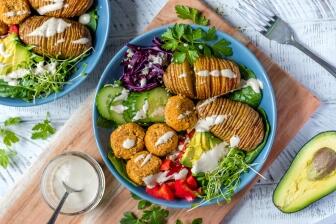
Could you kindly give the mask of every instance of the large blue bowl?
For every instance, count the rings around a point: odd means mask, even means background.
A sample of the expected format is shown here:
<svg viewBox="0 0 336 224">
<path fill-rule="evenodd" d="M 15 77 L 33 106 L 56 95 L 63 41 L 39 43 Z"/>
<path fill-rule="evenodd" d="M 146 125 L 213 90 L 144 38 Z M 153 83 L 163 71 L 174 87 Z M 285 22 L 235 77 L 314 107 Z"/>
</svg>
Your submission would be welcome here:
<svg viewBox="0 0 336 224">
<path fill-rule="evenodd" d="M 271 149 L 275 134 L 277 118 L 276 111 L 276 104 L 273 90 L 271 84 L 265 71 L 260 63 L 252 53 L 243 45 L 237 40 L 227 34 L 221 32 L 217 32 L 218 36 L 231 42 L 231 44 L 234 53 L 230 58 L 238 63 L 243 64 L 254 71 L 258 79 L 262 81 L 264 85 L 263 94 L 263 98 L 260 107 L 265 110 L 270 123 L 271 129 L 266 145 L 254 162 L 255 164 L 254 169 L 259 171 L 264 163 Z M 97 126 L 98 112 L 94 104 L 93 111 L 93 125 L 96 142 L 103 160 L 109 169 L 119 182 L 132 192 L 140 197 L 153 203 L 168 207 L 181 208 L 190 208 L 194 202 L 189 202 L 182 200 L 167 201 L 155 198 L 147 194 L 143 187 L 137 187 L 125 179 L 117 172 L 115 168 L 109 160 L 107 155 L 110 149 L 109 144 L 109 137 L 112 130 L 101 128 Z M 127 49 L 126 45 L 115 55 L 105 70 L 97 87 L 97 91 L 102 88 L 105 84 L 112 83 L 114 80 L 119 79 L 122 72 L 122 67 L 120 64 Z M 167 29 L 167 25 L 146 33 L 132 40 L 130 43 L 143 46 L 149 46 L 154 37 L 158 37 Z M 247 184 L 251 182 L 257 173 L 250 171 L 241 176 L 240 184 L 236 191 L 237 192 L 244 188 Z M 199 27 L 205 30 L 209 29 L 207 27 L 199 26 L 193 26 L 195 29 Z M 216 203 L 218 201 L 213 201 L 203 204 L 208 205 Z"/>
<path fill-rule="evenodd" d="M 97 8 L 99 17 L 97 29 L 93 37 L 94 41 L 93 45 L 94 49 L 88 57 L 77 65 L 78 69 L 75 73 L 70 76 L 69 80 L 72 80 L 72 81 L 66 84 L 60 92 L 52 94 L 47 97 L 34 100 L 36 101 L 27 102 L 21 99 L 9 98 L 0 97 L 0 104 L 2 105 L 18 107 L 28 107 L 35 106 L 48 103 L 56 100 L 66 95 L 72 91 L 77 87 L 83 82 L 85 81 L 86 77 L 92 73 L 100 59 L 104 51 L 107 41 L 109 32 L 110 24 L 110 11 L 109 0 L 95 0 L 94 6 L 98 7 Z M 84 63 L 87 64 L 85 71 L 88 75 L 86 76 L 81 76 L 82 69 Z M 74 77 L 78 77 L 73 80 Z"/>
</svg>

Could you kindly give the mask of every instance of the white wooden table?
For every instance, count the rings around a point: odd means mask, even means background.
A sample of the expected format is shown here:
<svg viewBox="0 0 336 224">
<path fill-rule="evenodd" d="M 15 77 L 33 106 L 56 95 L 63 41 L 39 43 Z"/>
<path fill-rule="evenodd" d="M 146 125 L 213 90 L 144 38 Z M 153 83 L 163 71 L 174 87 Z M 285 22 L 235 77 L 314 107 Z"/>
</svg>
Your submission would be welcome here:
<svg viewBox="0 0 336 224">
<path fill-rule="evenodd" d="M 276 209 L 271 201 L 273 190 L 295 155 L 302 145 L 317 133 L 327 130 L 336 130 L 336 80 L 318 65 L 300 52 L 289 46 L 284 46 L 267 40 L 253 30 L 240 18 L 236 14 L 234 9 L 239 1 L 231 0 L 206 0 L 206 2 L 253 40 L 255 44 L 261 48 L 286 70 L 290 72 L 294 77 L 313 92 L 323 102 L 319 109 L 281 155 L 274 163 L 266 175 L 267 180 L 257 184 L 225 221 L 225 223 L 237 224 L 288 223 L 313 223 L 336 212 L 336 193 L 331 194 L 303 211 L 293 214 L 283 214 Z M 55 102 L 45 105 L 32 108 L 13 108 L 0 106 L 0 122 L 11 116 L 20 116 L 26 121 L 17 128 L 17 132 L 22 136 L 22 140 L 16 147 L 18 154 L 7 170 L 0 168 L 0 200 L 1 208 L 5 208 L 6 198 L 14 187 L 19 187 L 18 183 L 23 175 L 29 175 L 29 169 L 43 151 L 47 150 L 48 141 L 30 141 L 30 132 L 32 125 L 44 119 L 47 112 L 50 112 L 53 123 L 58 129 L 65 123 L 71 114 L 86 98 L 94 89 L 105 66 L 116 51 L 131 38 L 142 32 L 145 27 L 165 4 L 165 0 L 111 0 L 112 16 L 110 39 L 105 54 L 95 72 L 91 74 L 87 81 L 72 93 Z M 293 26 L 302 41 L 336 66 L 336 0 L 263 0 L 269 3 L 279 15 Z"/>
</svg>

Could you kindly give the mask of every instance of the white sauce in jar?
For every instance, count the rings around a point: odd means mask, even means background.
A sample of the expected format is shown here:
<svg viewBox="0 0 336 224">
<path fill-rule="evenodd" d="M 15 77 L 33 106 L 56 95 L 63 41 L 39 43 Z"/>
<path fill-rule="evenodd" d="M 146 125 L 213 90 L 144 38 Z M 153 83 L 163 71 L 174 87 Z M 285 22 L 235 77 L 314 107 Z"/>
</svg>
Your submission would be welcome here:
<svg viewBox="0 0 336 224">
<path fill-rule="evenodd" d="M 44 15 L 50 12 L 57 11 L 57 10 L 61 10 L 65 5 L 64 4 L 64 0 L 49 0 L 50 4 L 41 6 L 41 7 L 37 9 L 37 11 L 40 15 Z"/>
<path fill-rule="evenodd" d="M 46 21 L 39 27 L 37 28 L 29 34 L 27 35 L 30 36 L 36 36 L 47 37 L 51 37 L 57 34 L 62 33 L 68 28 L 71 27 L 71 24 L 64 21 L 63 19 L 57 18 L 52 17 Z"/>
<path fill-rule="evenodd" d="M 86 25 L 89 24 L 91 19 L 90 15 L 86 13 L 86 14 L 81 15 L 79 18 L 79 23 L 84 24 L 82 25 Z"/>
<path fill-rule="evenodd" d="M 130 149 L 134 147 L 135 145 L 135 141 L 134 139 L 130 139 L 128 138 L 124 140 L 122 146 L 124 149 Z"/>
<path fill-rule="evenodd" d="M 199 160 L 196 161 L 193 165 L 191 171 L 195 174 L 202 172 L 210 172 L 217 168 L 218 165 L 220 160 L 228 153 L 227 143 L 226 142 L 222 142 L 211 149 L 209 151 L 203 152 Z"/>
<path fill-rule="evenodd" d="M 206 132 L 210 130 L 213 126 L 218 125 L 224 122 L 228 117 L 227 115 L 213 115 L 199 120 L 196 125 L 195 128 L 196 131 L 199 132 Z"/>
<path fill-rule="evenodd" d="M 155 144 L 155 147 L 157 147 L 168 142 L 174 135 L 175 133 L 173 131 L 169 131 L 167 132 L 158 138 Z"/>
<path fill-rule="evenodd" d="M 84 209 L 94 202 L 96 197 L 99 190 L 99 178 L 97 173 L 94 167 L 90 163 L 83 159 L 77 156 L 70 155 L 65 158 L 61 160 L 57 166 L 50 175 L 51 184 L 50 184 L 53 192 L 58 201 L 61 199 L 65 192 L 64 186 L 62 182 L 64 182 L 70 187 L 77 190 L 83 190 L 80 192 L 75 192 L 70 194 L 64 204 L 62 211 L 68 213 L 80 211 Z"/>
</svg>

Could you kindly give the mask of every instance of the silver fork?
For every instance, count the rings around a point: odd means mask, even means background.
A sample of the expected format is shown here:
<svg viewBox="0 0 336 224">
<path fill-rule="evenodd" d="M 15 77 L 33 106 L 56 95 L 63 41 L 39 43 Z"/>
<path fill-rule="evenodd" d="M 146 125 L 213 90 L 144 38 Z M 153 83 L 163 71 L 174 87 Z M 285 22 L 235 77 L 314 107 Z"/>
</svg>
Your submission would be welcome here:
<svg viewBox="0 0 336 224">
<path fill-rule="evenodd" d="M 239 8 L 235 9 L 240 16 L 249 24 L 255 29 L 269 39 L 276 41 L 281 44 L 288 44 L 293 46 L 297 48 L 303 52 L 327 70 L 331 74 L 336 78 L 336 67 L 327 62 L 307 48 L 299 42 L 295 33 L 293 29 L 284 21 L 280 18 L 270 9 L 266 7 L 261 3 L 254 0 L 252 4 L 246 0 L 242 0 L 239 4 Z"/>
</svg>

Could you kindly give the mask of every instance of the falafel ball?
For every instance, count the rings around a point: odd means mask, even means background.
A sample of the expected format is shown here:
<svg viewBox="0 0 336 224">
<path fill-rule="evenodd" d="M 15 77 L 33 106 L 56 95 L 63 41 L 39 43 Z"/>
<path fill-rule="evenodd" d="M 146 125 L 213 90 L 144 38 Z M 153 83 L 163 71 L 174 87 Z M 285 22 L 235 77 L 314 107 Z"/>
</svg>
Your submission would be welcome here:
<svg viewBox="0 0 336 224">
<path fill-rule="evenodd" d="M 144 178 L 150 175 L 152 175 L 159 172 L 160 168 L 162 162 L 161 159 L 153 155 L 146 151 L 142 151 L 142 152 L 137 153 L 127 162 L 126 167 L 126 171 L 130 179 L 134 182 L 139 185 L 145 185 L 143 179 Z"/>
<path fill-rule="evenodd" d="M 176 150 L 178 145 L 178 137 L 175 131 L 167 125 L 162 123 L 158 123 L 149 127 L 146 133 L 145 138 L 145 143 L 147 150 L 153 154 L 161 157 L 166 155 Z"/>
<path fill-rule="evenodd" d="M 135 154 L 140 151 L 144 150 L 145 145 L 144 142 L 145 132 L 143 128 L 137 124 L 133 123 L 128 123 L 118 127 L 117 129 L 113 131 L 110 138 L 111 142 L 111 146 L 114 153 L 117 158 L 128 159 L 129 159 Z"/>
<path fill-rule="evenodd" d="M 195 110 L 195 106 L 193 102 L 193 101 L 186 97 L 177 95 L 169 98 L 165 108 L 165 120 L 168 125 L 177 131 L 181 131 L 186 130 L 193 128 L 197 121 L 197 115 Z"/>
</svg>

